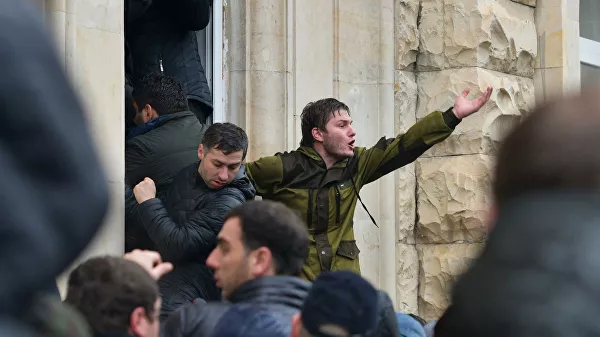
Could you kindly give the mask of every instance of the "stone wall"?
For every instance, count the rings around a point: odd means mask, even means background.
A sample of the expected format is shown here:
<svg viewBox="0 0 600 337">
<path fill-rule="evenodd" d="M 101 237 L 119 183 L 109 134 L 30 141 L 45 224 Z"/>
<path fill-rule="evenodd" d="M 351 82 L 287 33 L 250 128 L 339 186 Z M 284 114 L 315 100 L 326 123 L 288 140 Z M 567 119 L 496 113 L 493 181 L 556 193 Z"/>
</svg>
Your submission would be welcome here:
<svg viewBox="0 0 600 337">
<path fill-rule="evenodd" d="M 451 106 L 455 97 L 465 88 L 471 88 L 470 98 L 477 97 L 489 84 L 495 88 L 490 100 L 477 114 L 464 120 L 449 139 L 433 148 L 416 162 L 416 218 L 415 241 L 419 262 L 418 313 L 426 319 L 434 319 L 441 315 L 449 303 L 450 291 L 455 278 L 465 270 L 482 248 L 486 235 L 491 203 L 490 187 L 494 156 L 503 137 L 520 121 L 523 114 L 531 110 L 535 102 L 533 79 L 535 61 L 538 53 L 536 29 L 534 23 L 534 1 L 486 0 L 422 0 L 420 4 L 418 17 L 412 22 L 418 29 L 418 47 L 413 47 L 417 55 L 413 67 L 417 89 L 416 120 L 435 110 L 444 110 Z M 397 1 L 398 6 L 406 6 L 407 1 Z"/>
<path fill-rule="evenodd" d="M 296 148 L 300 140 L 299 115 L 307 102 L 325 97 L 336 97 L 347 103 L 351 109 L 361 146 L 372 146 L 378 138 L 403 132 L 432 110 L 445 110 L 452 106 L 454 98 L 466 87 L 471 88 L 471 98 L 477 96 L 490 84 L 495 88 L 490 101 L 478 114 L 462 122 L 448 140 L 430 150 L 423 158 L 366 187 L 361 194 L 380 227 L 376 228 L 359 205 L 355 217 L 356 238 L 361 250 L 361 266 L 364 277 L 393 295 L 397 311 L 419 313 L 427 319 L 437 318 L 448 304 L 450 290 L 456 276 L 463 272 L 480 251 L 485 239 L 490 203 L 489 188 L 494 156 L 503 137 L 534 104 L 533 74 L 538 53 L 534 13 L 535 1 L 485 0 L 364 0 L 325 1 L 319 0 L 225 0 L 224 5 L 224 83 L 226 118 L 245 127 L 251 140 L 250 159 Z"/>
</svg>

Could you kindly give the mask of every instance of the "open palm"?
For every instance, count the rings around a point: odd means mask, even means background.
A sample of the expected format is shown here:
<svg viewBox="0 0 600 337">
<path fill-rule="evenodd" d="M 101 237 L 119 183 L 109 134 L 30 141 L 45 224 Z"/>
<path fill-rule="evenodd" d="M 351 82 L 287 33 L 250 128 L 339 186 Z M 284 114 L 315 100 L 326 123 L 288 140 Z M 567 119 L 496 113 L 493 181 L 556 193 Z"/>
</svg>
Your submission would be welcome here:
<svg viewBox="0 0 600 337">
<path fill-rule="evenodd" d="M 478 111 L 489 99 L 491 95 L 493 87 L 489 86 L 484 93 L 478 97 L 472 100 L 468 100 L 467 97 L 470 91 L 470 88 L 465 89 L 456 99 L 454 104 L 453 111 L 457 118 L 461 119 L 470 115 Z"/>
</svg>

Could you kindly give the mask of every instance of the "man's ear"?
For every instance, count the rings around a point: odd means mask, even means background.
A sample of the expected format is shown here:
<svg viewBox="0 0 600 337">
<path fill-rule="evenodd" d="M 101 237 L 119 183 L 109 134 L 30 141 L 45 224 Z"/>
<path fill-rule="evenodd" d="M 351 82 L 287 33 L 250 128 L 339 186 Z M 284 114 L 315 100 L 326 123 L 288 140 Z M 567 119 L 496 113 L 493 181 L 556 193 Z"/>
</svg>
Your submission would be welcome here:
<svg viewBox="0 0 600 337">
<path fill-rule="evenodd" d="M 204 155 L 205 153 L 204 154 L 204 149 L 203 144 L 200 144 L 198 148 L 198 158 L 199 160 L 203 160 Z"/>
<path fill-rule="evenodd" d="M 147 318 L 146 313 L 143 307 L 136 307 L 132 312 L 130 316 L 129 329 L 129 333 L 135 336 L 145 336 L 147 329 Z"/>
<path fill-rule="evenodd" d="M 313 128 L 311 132 L 313 137 L 314 138 L 316 142 L 323 142 L 324 137 L 323 136 L 323 132 L 317 128 L 315 128 L 317 127 Z"/>
<path fill-rule="evenodd" d="M 297 313 L 292 317 L 291 326 L 291 337 L 299 337 L 301 332 L 302 326 L 301 313 Z"/>
<path fill-rule="evenodd" d="M 271 251 L 266 247 L 262 246 L 252 252 L 251 251 L 250 270 L 253 277 L 259 277 L 264 276 L 273 275 L 275 271 L 275 267 L 273 263 L 273 259 Z"/>
</svg>

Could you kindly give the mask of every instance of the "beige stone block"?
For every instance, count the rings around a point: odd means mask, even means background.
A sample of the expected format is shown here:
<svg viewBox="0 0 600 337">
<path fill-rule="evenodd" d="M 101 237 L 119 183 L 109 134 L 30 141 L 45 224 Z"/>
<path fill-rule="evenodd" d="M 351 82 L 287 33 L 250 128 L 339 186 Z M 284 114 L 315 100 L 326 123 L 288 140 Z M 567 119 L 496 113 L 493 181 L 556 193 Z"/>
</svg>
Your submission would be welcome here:
<svg viewBox="0 0 600 337">
<path fill-rule="evenodd" d="M 564 34 L 563 33 L 563 19 L 561 7 L 538 7 L 535 11 L 535 19 L 539 44 L 539 56 L 536 60 L 535 64 L 535 68 L 542 68 L 563 67 L 565 51 L 563 45 Z"/>
<path fill-rule="evenodd" d="M 532 7 L 535 7 L 536 5 L 536 0 L 511 0 L 513 1 L 517 3 L 518 3 Z"/>
<path fill-rule="evenodd" d="M 379 139 L 384 136 L 392 137 L 395 135 L 384 135 L 379 132 L 380 119 L 379 102 L 379 86 L 376 84 L 360 84 L 341 82 L 337 83 L 339 94 L 338 99 L 347 104 L 350 110 L 353 121 L 353 126 L 357 134 L 356 139 L 357 146 L 370 147 L 374 146 Z"/>
<path fill-rule="evenodd" d="M 463 68 L 465 69 L 447 70 L 439 72 L 429 72 L 417 74 L 417 80 L 419 96 L 417 108 L 417 119 L 421 119 L 434 110 L 444 111 L 453 106 L 456 97 L 466 88 L 470 88 L 471 92 L 467 98 L 472 99 L 478 96 L 490 85 L 494 88 L 489 102 L 476 113 L 464 119 L 449 138 L 426 152 L 425 156 L 435 156 L 482 153 L 487 154 L 495 154 L 501 141 L 511 129 L 520 122 L 522 116 L 533 108 L 535 101 L 533 79 L 509 75 L 480 68 Z"/>
<path fill-rule="evenodd" d="M 395 209 L 397 210 L 396 217 L 397 231 L 397 241 L 408 243 L 414 243 L 414 233 L 416 201 L 416 181 L 414 168 L 414 164 L 410 164 L 397 170 L 396 179 L 396 184 L 397 188 Z M 417 91 L 417 86 L 415 78 L 415 73 L 407 71 L 396 71 L 395 78 L 394 92 L 395 108 L 395 134 L 406 132 L 416 121 Z"/>
<path fill-rule="evenodd" d="M 508 0 L 435 0 L 423 4 L 420 27 L 420 54 L 417 61 L 419 70 L 435 70 L 476 66 L 521 76 L 532 77 L 535 57 L 537 56 L 537 37 L 534 22 L 534 9 Z"/>
<path fill-rule="evenodd" d="M 563 67 L 557 68 L 537 69 L 534 77 L 535 85 L 535 91 L 536 103 L 542 103 L 549 99 L 556 99 L 564 95 Z"/>
<path fill-rule="evenodd" d="M 248 71 L 244 73 L 246 77 L 245 98 L 245 109 L 246 131 L 250 140 L 249 145 L 248 158 L 251 160 L 256 159 L 262 156 L 272 155 L 285 149 L 287 124 L 288 116 L 286 116 L 286 74 L 279 72 Z"/>
<path fill-rule="evenodd" d="M 442 315 L 449 304 L 450 304 L 452 288 L 457 277 L 464 273 L 472 262 L 477 258 L 483 248 L 483 244 L 474 244 L 427 245 L 417 245 L 417 249 L 420 263 L 419 280 L 419 296 L 418 300 L 419 306 L 419 315 L 427 320 L 436 320 Z"/>
<path fill-rule="evenodd" d="M 57 11 L 66 12 L 67 10 L 67 1 L 74 1 L 72 0 L 40 0 L 45 2 L 45 7 L 46 11 Z"/>
<path fill-rule="evenodd" d="M 380 229 L 373 224 L 362 205 L 357 204 L 353 218 L 355 238 L 360 251 L 360 259 L 361 275 L 375 285 L 380 285 L 380 267 L 381 263 L 380 256 L 380 239 L 386 240 L 380 237 Z M 386 221 L 380 221 L 379 210 L 380 182 L 376 182 L 365 186 L 361 189 L 360 194 L 362 198 L 373 217 L 377 220 L 380 227 L 394 225 Z"/>
<path fill-rule="evenodd" d="M 419 0 L 395 0 L 395 36 L 396 40 L 395 63 L 395 69 L 402 70 L 412 70 L 416 61 L 419 45 L 419 33 L 417 24 L 417 20 L 419 15 Z"/>
<path fill-rule="evenodd" d="M 370 84 L 377 83 L 379 79 L 380 53 L 380 12 L 379 1 L 369 0 L 345 0 L 339 2 L 337 16 L 337 35 L 337 72 L 334 76 L 336 80 L 349 83 Z"/>
<path fill-rule="evenodd" d="M 88 120 L 109 180 L 124 182 L 124 127 L 123 123 L 124 115 L 124 96 L 123 85 L 124 81 L 123 58 L 123 39 L 121 35 L 105 31 L 83 27 L 76 27 L 76 70 L 77 78 L 75 87 L 86 106 Z"/>
<path fill-rule="evenodd" d="M 241 42 L 245 47 L 246 55 L 242 58 L 245 62 L 235 64 L 233 70 L 272 71 L 282 72 L 286 70 L 286 19 L 285 2 L 273 0 L 259 0 L 257 1 L 248 1 L 247 8 L 249 12 L 247 30 L 243 35 L 247 35 L 247 40 Z"/>
<path fill-rule="evenodd" d="M 555 7 L 560 7 L 565 0 L 537 0 L 536 5 L 536 10 L 540 8 Z M 579 0 L 566 0 L 569 1 L 575 1 L 579 2 Z"/>
<path fill-rule="evenodd" d="M 493 165 L 491 157 L 484 155 L 465 155 L 457 156 L 426 158 L 417 159 L 416 167 L 417 185 L 417 205 L 418 219 L 416 235 L 417 243 L 484 242 L 488 230 L 492 200 L 490 193 L 491 178 Z"/>
<path fill-rule="evenodd" d="M 398 243 L 396 246 L 396 281 L 396 306 L 395 308 L 397 312 L 418 314 L 418 297 L 419 275 L 419 261 L 417 251 L 415 245 L 410 245 Z"/>
<path fill-rule="evenodd" d="M 124 5 L 122 0 L 87 0 L 85 1 L 77 1 L 76 16 L 77 25 L 89 28 L 97 29 L 110 32 L 122 34 L 124 27 Z M 68 0 L 72 2 L 76 0 Z"/>
</svg>

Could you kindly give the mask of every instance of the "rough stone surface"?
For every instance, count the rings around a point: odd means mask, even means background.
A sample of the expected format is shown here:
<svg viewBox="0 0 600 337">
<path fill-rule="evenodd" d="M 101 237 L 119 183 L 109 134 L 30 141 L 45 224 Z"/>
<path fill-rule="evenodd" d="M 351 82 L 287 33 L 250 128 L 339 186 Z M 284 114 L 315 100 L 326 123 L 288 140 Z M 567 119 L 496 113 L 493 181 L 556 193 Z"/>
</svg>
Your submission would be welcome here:
<svg viewBox="0 0 600 337">
<path fill-rule="evenodd" d="M 535 7 L 536 5 L 536 0 L 511 0 L 517 3 L 520 3 L 528 6 Z"/>
<path fill-rule="evenodd" d="M 479 254 L 483 248 L 483 244 L 474 243 L 474 244 L 430 245 L 417 245 L 417 249 L 420 263 L 419 278 L 419 315 L 427 320 L 434 320 L 439 318 L 450 303 L 452 287 L 457 277 L 466 271 L 470 264 Z"/>
<path fill-rule="evenodd" d="M 431 158 L 422 158 L 417 161 L 416 168 L 418 187 L 417 198 L 418 220 L 416 236 L 417 243 L 426 243 L 483 242 L 487 232 L 491 199 L 489 193 L 489 188 L 491 183 L 492 157 L 484 155 L 467 155 Z"/>
<path fill-rule="evenodd" d="M 397 196 L 396 205 L 397 240 L 406 243 L 414 243 L 414 227 L 416 215 L 416 198 L 415 194 L 416 190 L 416 181 L 414 171 L 414 164 L 410 164 L 396 171 L 396 179 Z M 417 85 L 415 79 L 415 73 L 407 71 L 395 71 L 394 95 L 395 101 L 394 105 L 395 115 L 395 134 L 406 132 L 416 121 L 417 91 Z"/>
<path fill-rule="evenodd" d="M 419 27 L 420 37 L 420 52 L 417 62 L 419 70 L 426 71 L 478 66 L 498 71 L 532 78 L 534 73 L 534 65 L 537 54 L 537 36 L 534 21 L 534 9 L 508 0 L 431 0 L 422 2 Z"/>
<path fill-rule="evenodd" d="M 395 64 L 395 69 L 402 70 L 412 70 L 417 58 L 419 43 L 419 33 L 417 25 L 419 10 L 419 0 L 395 0 L 394 6 L 395 16 L 395 38 L 396 48 L 395 53 L 396 57 Z"/>
<path fill-rule="evenodd" d="M 478 112 L 462 121 L 450 137 L 443 142 L 434 146 L 423 156 L 433 156 L 471 154 L 481 153 L 486 154 L 495 154 L 502 140 L 512 128 L 518 124 L 524 115 L 532 109 L 535 103 L 534 84 L 532 79 L 505 74 L 480 68 L 466 68 L 435 72 L 417 73 L 418 93 L 417 119 L 421 119 L 431 112 L 437 110 L 444 111 L 452 106 L 455 98 L 466 88 L 471 88 L 469 99 L 473 99 L 482 93 L 489 84 L 494 90 L 488 103 Z"/>
<path fill-rule="evenodd" d="M 396 299 L 396 311 L 406 313 L 418 314 L 418 294 L 419 272 L 419 261 L 416 248 L 414 245 L 410 245 L 399 243 L 396 246 L 396 253 L 397 265 L 396 270 L 397 274 Z"/>
</svg>

